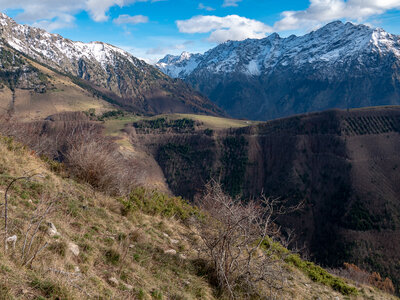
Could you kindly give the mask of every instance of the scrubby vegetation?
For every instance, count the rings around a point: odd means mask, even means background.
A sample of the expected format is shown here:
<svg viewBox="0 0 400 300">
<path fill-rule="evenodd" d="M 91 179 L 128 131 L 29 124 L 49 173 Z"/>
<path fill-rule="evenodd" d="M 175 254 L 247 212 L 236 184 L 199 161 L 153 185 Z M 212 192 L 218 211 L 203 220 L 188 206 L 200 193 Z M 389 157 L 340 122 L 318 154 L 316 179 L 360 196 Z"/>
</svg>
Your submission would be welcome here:
<svg viewBox="0 0 400 300">
<path fill-rule="evenodd" d="M 8 251 L 0 253 L 0 295 L 5 299 L 195 299 L 267 299 L 278 294 L 288 298 L 299 299 L 324 293 L 331 295 L 349 294 L 350 284 L 338 281 L 331 285 L 328 274 L 315 267 L 324 279 L 318 285 L 296 268 L 290 268 L 291 262 L 286 260 L 292 253 L 278 243 L 282 239 L 274 218 L 285 211 L 272 199 L 265 198 L 260 202 L 243 202 L 224 193 L 220 185 L 215 182 L 197 199 L 198 209 L 181 198 L 168 195 L 155 190 L 129 185 L 117 176 L 126 170 L 122 164 L 127 162 L 121 159 L 120 170 L 112 171 L 124 189 L 115 189 L 116 184 L 106 185 L 107 180 L 113 182 L 105 166 L 109 166 L 105 156 L 118 162 L 106 149 L 113 149 L 112 140 L 102 140 L 94 128 L 82 121 L 78 130 L 74 126 L 76 140 L 65 134 L 67 143 L 63 144 L 61 156 L 65 158 L 65 168 L 52 161 L 49 156 L 39 159 L 46 151 L 33 151 L 11 138 L 0 138 L 0 198 L 9 185 L 9 228 L 7 236 L 17 236 L 15 249 L 11 243 Z M 39 141 L 54 141 L 51 134 Z M 305 284 L 311 286 L 305 290 L 298 287 Z M 369 295 L 382 295 L 370 290 Z M 93 135 L 88 132 L 85 128 L 91 128 Z M 12 186 L 8 184 L 19 177 Z"/>
<path fill-rule="evenodd" d="M 248 156 L 247 149 L 248 143 L 244 136 L 231 136 L 233 137 L 228 137 L 223 140 L 223 150 L 224 152 L 222 156 L 221 161 L 224 167 L 224 177 L 222 181 L 226 191 L 228 191 L 230 195 L 234 197 L 242 193 L 243 189 L 245 174 L 248 161 Z"/>
<path fill-rule="evenodd" d="M 121 203 L 124 205 L 121 211 L 123 215 L 127 215 L 133 212 L 142 212 L 151 215 L 156 215 L 170 218 L 173 217 L 184 221 L 193 216 L 197 217 L 201 217 L 200 211 L 195 207 L 191 205 L 180 197 L 172 197 L 155 190 L 149 190 L 140 187 L 131 191 L 127 197 L 121 198 Z"/>
<path fill-rule="evenodd" d="M 344 267 L 340 269 L 332 270 L 337 274 L 342 277 L 350 279 L 354 281 L 359 285 L 368 284 L 375 287 L 388 293 L 395 294 L 395 288 L 392 281 L 388 277 L 384 278 L 377 272 L 370 273 L 360 268 L 354 264 L 348 263 L 344 263 Z"/>
<path fill-rule="evenodd" d="M 348 285 L 341 279 L 328 273 L 327 271 L 319 266 L 315 265 L 314 263 L 302 260 L 297 254 L 293 254 L 286 257 L 286 262 L 293 265 L 301 270 L 307 274 L 313 281 L 327 285 L 338 291 L 344 295 L 357 295 L 358 293 L 356 288 Z"/>
<path fill-rule="evenodd" d="M 188 132 L 193 132 L 195 128 L 195 121 L 191 119 L 186 118 L 178 119 L 170 119 L 163 117 L 160 118 L 147 120 L 136 122 L 132 125 L 140 132 L 146 132 L 146 130 L 155 130 L 161 132 L 166 132 L 169 130 L 173 132 L 181 132 L 179 133 Z"/>
</svg>

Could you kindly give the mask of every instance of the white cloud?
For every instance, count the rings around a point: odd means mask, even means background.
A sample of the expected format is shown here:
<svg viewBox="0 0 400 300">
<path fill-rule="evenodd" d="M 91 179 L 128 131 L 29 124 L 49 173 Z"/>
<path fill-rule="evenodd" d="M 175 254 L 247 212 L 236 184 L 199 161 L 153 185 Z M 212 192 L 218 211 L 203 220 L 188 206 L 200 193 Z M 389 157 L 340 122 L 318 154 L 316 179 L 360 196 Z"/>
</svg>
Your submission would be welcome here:
<svg viewBox="0 0 400 300">
<path fill-rule="evenodd" d="M 282 19 L 274 24 L 274 29 L 279 31 L 283 30 L 308 29 L 319 26 L 324 23 L 339 19 L 356 20 L 360 22 L 365 20 L 369 17 L 382 14 L 391 9 L 400 9 L 400 0 L 319 0 L 310 0 L 310 5 L 306 10 L 298 11 L 286 11 L 282 13 Z"/>
<path fill-rule="evenodd" d="M 125 24 L 132 24 L 147 23 L 149 22 L 149 18 L 146 16 L 140 15 L 132 16 L 124 14 L 125 15 L 121 15 L 117 18 L 113 20 L 114 23 L 118 25 Z"/>
<path fill-rule="evenodd" d="M 196 16 L 188 20 L 181 20 L 176 22 L 180 32 L 185 33 L 211 33 L 209 37 L 209 41 L 219 43 L 229 40 L 243 40 L 247 38 L 262 38 L 272 31 L 271 27 L 259 21 L 238 16 L 239 15 L 229 15 L 225 17 L 211 16 Z"/>
<path fill-rule="evenodd" d="M 90 15 L 93 20 L 99 22 L 106 21 L 110 18 L 107 14 L 107 13 L 111 7 L 116 6 L 123 7 L 136 2 L 146 2 L 149 0 L 86 0 L 86 8 L 85 10 L 89 12 Z"/>
<path fill-rule="evenodd" d="M 241 0 L 224 0 L 224 2 L 222 6 L 225 7 L 235 7 L 239 5 L 236 3 L 243 1 Z"/>
<path fill-rule="evenodd" d="M 213 7 L 207 6 L 202 3 L 199 3 L 198 8 L 198 9 L 203 10 L 210 11 L 214 11 L 215 9 Z"/>
<path fill-rule="evenodd" d="M 33 23 L 32 26 L 45 29 L 48 31 L 52 31 L 57 29 L 62 28 L 72 27 L 75 20 L 75 17 L 71 15 L 65 14 L 66 15 L 61 15 L 52 20 L 40 20 Z"/>
<path fill-rule="evenodd" d="M 157 2 L 163 0 L 11 0 L 0 0 L 0 11 L 13 10 L 22 10 L 22 12 L 16 16 L 17 20 L 33 24 L 49 30 L 53 30 L 59 28 L 72 26 L 75 20 L 74 15 L 85 10 L 89 14 L 94 21 L 99 22 L 106 21 L 110 18 L 107 14 L 110 8 L 114 6 L 124 7 L 137 2 Z"/>
</svg>

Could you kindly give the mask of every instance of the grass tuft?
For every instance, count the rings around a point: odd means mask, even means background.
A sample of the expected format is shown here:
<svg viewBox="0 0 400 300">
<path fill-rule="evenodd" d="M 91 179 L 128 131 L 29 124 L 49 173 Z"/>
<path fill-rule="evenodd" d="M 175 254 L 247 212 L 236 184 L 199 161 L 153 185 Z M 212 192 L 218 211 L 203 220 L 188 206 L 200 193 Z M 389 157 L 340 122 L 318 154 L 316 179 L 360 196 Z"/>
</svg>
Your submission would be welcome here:
<svg viewBox="0 0 400 300">
<path fill-rule="evenodd" d="M 182 220 L 185 220 L 192 216 L 200 216 L 200 211 L 195 207 L 191 205 L 180 197 L 172 197 L 155 190 L 150 191 L 144 188 L 135 188 L 126 199 L 120 199 L 123 206 L 121 211 L 122 215 L 127 215 L 131 212 L 140 211 L 146 214 L 163 216 L 164 217 L 175 217 Z"/>
</svg>

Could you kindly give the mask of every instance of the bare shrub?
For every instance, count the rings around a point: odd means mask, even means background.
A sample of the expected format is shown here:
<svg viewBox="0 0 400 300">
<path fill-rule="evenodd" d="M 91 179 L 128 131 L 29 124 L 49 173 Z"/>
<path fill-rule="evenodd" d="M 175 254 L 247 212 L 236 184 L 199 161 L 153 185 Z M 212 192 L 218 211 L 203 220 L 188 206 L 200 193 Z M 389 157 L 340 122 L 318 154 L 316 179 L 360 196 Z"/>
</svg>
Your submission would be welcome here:
<svg viewBox="0 0 400 300">
<path fill-rule="evenodd" d="M 84 114 L 76 113 L 66 113 L 53 116 L 44 121 L 32 122 L 25 122 L 23 123 L 11 118 L 0 120 L 0 132 L 4 135 L 11 136 L 15 138 L 20 142 L 34 150 L 37 155 L 42 155 L 65 163 L 70 174 L 102 190 L 111 194 L 127 194 L 133 187 L 137 185 L 138 171 L 137 163 L 133 157 L 123 154 L 119 151 L 119 147 L 112 138 L 103 135 L 101 125 L 95 122 L 90 121 Z"/>
<path fill-rule="evenodd" d="M 274 223 L 276 216 L 286 213 L 288 210 L 283 208 L 277 199 L 262 197 L 256 201 L 250 201 L 246 203 L 239 199 L 234 199 L 224 193 L 219 183 L 212 181 L 206 185 L 205 193 L 197 201 L 198 206 L 207 213 L 205 220 L 198 222 L 198 231 L 204 245 L 200 250 L 200 254 L 212 263 L 216 279 L 220 288 L 228 293 L 230 298 L 256 297 L 261 298 L 265 297 L 265 287 L 269 288 L 271 298 L 282 288 L 285 280 L 284 259 L 290 252 L 275 241 L 280 239 L 279 229 Z M 263 295 L 259 294 L 260 286 L 264 291 Z"/>
</svg>

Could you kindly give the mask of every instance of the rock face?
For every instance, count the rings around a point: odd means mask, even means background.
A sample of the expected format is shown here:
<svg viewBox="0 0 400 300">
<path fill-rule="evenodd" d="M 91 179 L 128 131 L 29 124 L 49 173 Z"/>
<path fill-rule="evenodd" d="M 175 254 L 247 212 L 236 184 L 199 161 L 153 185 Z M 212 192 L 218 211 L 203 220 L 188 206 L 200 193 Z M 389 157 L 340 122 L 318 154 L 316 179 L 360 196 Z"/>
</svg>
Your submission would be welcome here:
<svg viewBox="0 0 400 300">
<path fill-rule="evenodd" d="M 320 29 L 299 37 L 293 35 L 287 38 L 281 38 L 277 33 L 263 39 L 250 39 L 240 42 L 229 41 L 210 50 L 203 55 L 192 55 L 185 53 L 179 57 L 168 56 L 158 63 L 157 67 L 170 76 L 183 79 L 207 96 L 234 117 L 262 120 L 266 120 L 300 113 L 323 110 L 331 108 L 356 108 L 370 106 L 400 104 L 400 37 L 388 33 L 381 29 L 374 29 L 364 25 L 344 24 L 340 21 L 331 23 Z"/>
<path fill-rule="evenodd" d="M 46 78 L 42 77 L 41 73 L 38 69 L 27 63 L 23 56 L 10 49 L 9 50 L 1 40 L 0 43 L 0 83 L 7 86 L 14 91 L 17 88 L 27 90 L 33 90 L 39 93 L 44 93 L 46 90 Z"/>
<path fill-rule="evenodd" d="M 41 29 L 19 24 L 4 14 L 0 13 L 0 34 L 3 44 L 60 72 L 82 79 L 81 85 L 85 88 L 98 93 L 99 87 L 102 94 L 108 97 L 109 101 L 118 104 L 124 108 L 140 112 L 151 113 L 189 112 L 219 115 L 223 112 L 201 95 L 193 90 L 186 84 L 180 80 L 172 79 L 161 72 L 156 68 L 135 57 L 119 48 L 102 42 L 93 42 L 89 43 L 75 42 L 55 34 L 51 34 Z M 38 92 L 45 92 L 43 88 L 38 87 Z M 28 85 L 33 80 L 26 80 Z"/>
</svg>

